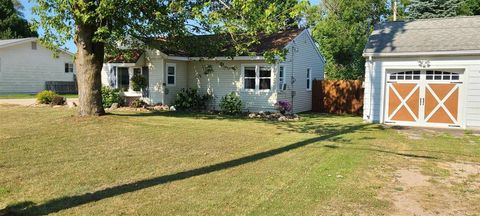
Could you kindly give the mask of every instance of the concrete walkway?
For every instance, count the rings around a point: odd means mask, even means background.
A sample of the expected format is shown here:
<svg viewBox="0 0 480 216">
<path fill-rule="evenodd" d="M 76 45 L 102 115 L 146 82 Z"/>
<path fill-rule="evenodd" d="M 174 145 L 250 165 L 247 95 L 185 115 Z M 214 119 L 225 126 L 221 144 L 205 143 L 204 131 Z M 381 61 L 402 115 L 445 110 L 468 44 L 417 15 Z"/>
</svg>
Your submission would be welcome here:
<svg viewBox="0 0 480 216">
<path fill-rule="evenodd" d="M 10 104 L 26 106 L 34 105 L 36 103 L 36 99 L 32 98 L 33 99 L 0 99 L 0 104 Z M 67 98 L 67 103 L 70 102 L 75 102 L 77 105 L 78 103 L 78 98 Z"/>
</svg>

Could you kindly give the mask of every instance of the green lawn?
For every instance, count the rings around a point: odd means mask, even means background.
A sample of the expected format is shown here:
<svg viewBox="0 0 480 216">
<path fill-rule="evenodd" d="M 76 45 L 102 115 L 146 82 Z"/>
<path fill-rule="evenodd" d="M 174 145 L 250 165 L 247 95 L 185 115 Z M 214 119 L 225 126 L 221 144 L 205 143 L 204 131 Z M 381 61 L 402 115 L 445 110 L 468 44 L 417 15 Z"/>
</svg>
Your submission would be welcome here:
<svg viewBox="0 0 480 216">
<path fill-rule="evenodd" d="M 396 170 L 418 165 L 425 175 L 437 175 L 436 166 L 442 162 L 463 161 L 480 162 L 480 139 L 471 132 L 457 137 L 446 133 L 423 133 L 424 139 L 411 139 L 394 129 L 385 129 L 378 125 L 363 124 L 359 117 L 304 114 L 300 122 L 270 122 L 237 118 L 224 118 L 215 116 L 173 113 L 114 113 L 103 117 L 81 118 L 75 116 L 75 110 L 64 108 L 41 108 L 0 105 L 0 174 L 0 215 L 17 213 L 31 215 L 55 213 L 62 215 L 244 215 L 384 215 L 396 211 L 395 201 L 384 193 L 403 193 L 404 189 L 393 185 Z M 463 201 L 467 207 L 466 212 L 478 212 L 479 188 L 466 190 L 460 186 L 447 189 L 456 197 L 473 197 Z M 426 202 L 421 205 L 436 210 L 432 203 Z M 478 178 L 472 174 L 470 181 L 476 182 Z"/>
<path fill-rule="evenodd" d="M 0 99 L 29 99 L 36 98 L 36 94 L 8 94 L 4 95 L 0 95 Z M 68 98 L 78 98 L 78 94 L 59 94 L 62 96 Z"/>
</svg>

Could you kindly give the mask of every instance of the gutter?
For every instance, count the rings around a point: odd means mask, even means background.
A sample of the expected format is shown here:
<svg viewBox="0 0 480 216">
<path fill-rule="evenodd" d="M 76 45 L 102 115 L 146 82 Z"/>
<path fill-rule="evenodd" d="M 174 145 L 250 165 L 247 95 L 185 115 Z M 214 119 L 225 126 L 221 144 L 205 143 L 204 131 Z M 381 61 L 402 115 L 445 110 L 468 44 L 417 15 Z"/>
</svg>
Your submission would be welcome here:
<svg viewBox="0 0 480 216">
<path fill-rule="evenodd" d="M 370 57 L 407 57 L 428 56 L 449 56 L 453 55 L 458 56 L 463 56 L 480 55 L 480 50 L 469 50 L 465 51 L 444 51 L 424 52 L 412 52 L 392 53 L 366 53 L 364 52 L 362 56 L 365 58 Z"/>
</svg>

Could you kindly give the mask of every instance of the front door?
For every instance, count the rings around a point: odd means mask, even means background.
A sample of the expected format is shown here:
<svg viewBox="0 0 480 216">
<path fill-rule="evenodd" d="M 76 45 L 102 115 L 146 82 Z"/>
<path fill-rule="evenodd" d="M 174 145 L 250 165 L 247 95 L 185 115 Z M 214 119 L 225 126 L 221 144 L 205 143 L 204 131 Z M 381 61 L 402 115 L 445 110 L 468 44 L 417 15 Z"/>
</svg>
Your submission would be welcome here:
<svg viewBox="0 0 480 216">
<path fill-rule="evenodd" d="M 385 117 L 385 123 L 389 124 L 413 126 L 460 127 L 461 123 L 459 117 L 459 107 L 460 89 L 462 84 L 461 80 L 461 74 L 456 72 L 425 70 L 419 70 L 415 71 L 405 71 L 391 72 L 387 74 Z"/>
</svg>

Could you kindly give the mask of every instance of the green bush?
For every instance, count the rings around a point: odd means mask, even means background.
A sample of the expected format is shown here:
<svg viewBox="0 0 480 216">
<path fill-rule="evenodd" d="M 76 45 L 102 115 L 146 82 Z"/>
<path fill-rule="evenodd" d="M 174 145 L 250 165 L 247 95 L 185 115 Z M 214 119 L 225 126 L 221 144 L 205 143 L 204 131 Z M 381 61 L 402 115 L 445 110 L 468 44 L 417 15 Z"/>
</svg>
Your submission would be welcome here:
<svg viewBox="0 0 480 216">
<path fill-rule="evenodd" d="M 66 101 L 65 97 L 57 95 L 55 95 L 52 99 L 51 104 L 54 105 L 65 105 Z"/>
<path fill-rule="evenodd" d="M 113 103 L 116 103 L 121 104 L 123 99 L 120 94 L 120 90 L 118 89 L 114 89 L 110 87 L 106 86 L 103 86 L 101 90 L 103 106 L 104 108 L 108 108 L 112 106 Z"/>
<path fill-rule="evenodd" d="M 181 110 L 201 110 L 206 108 L 207 103 L 210 99 L 210 95 L 200 95 L 197 90 L 198 89 L 193 89 L 189 88 L 187 89 L 182 89 L 178 94 L 177 92 L 176 98 L 174 104 L 175 108 Z"/>
<path fill-rule="evenodd" d="M 143 75 L 139 74 L 135 74 L 131 79 L 132 89 L 135 91 L 139 91 L 146 88 L 148 84 L 146 79 Z"/>
<path fill-rule="evenodd" d="M 130 105 L 130 107 L 136 108 L 140 108 L 145 106 L 147 105 L 143 100 L 139 99 L 135 99 Z"/>
<path fill-rule="evenodd" d="M 220 104 L 220 109 L 221 107 L 222 112 L 229 114 L 236 114 L 241 113 L 242 109 L 242 102 L 240 98 L 235 92 L 230 92 L 232 93 L 225 95 L 227 96 L 222 97 Z"/>
<path fill-rule="evenodd" d="M 45 90 L 40 92 L 36 95 L 36 99 L 38 103 L 43 104 L 50 104 L 55 96 L 57 96 L 57 94 L 55 92 L 47 90 Z"/>
</svg>

